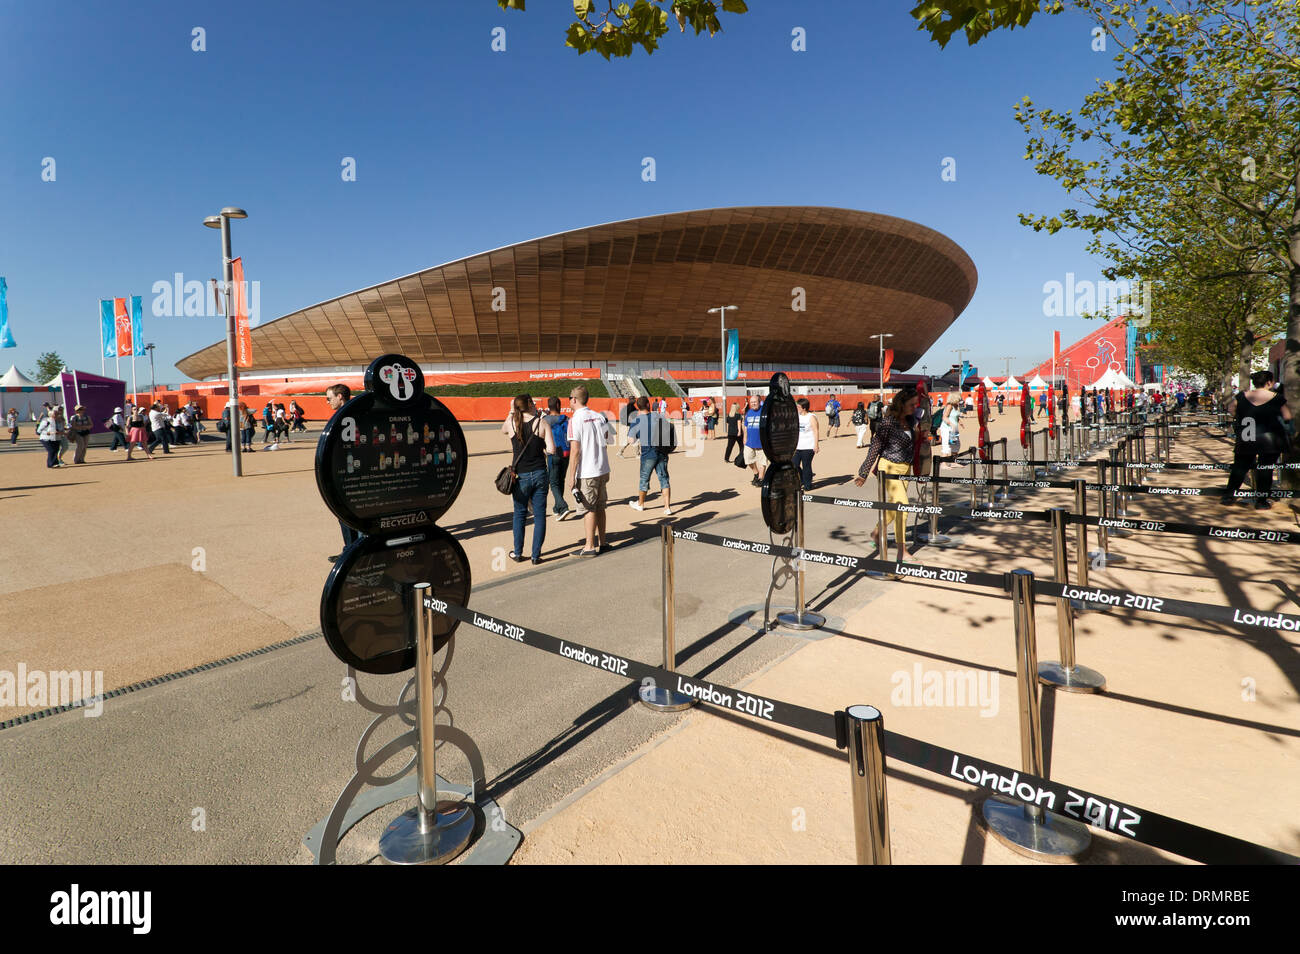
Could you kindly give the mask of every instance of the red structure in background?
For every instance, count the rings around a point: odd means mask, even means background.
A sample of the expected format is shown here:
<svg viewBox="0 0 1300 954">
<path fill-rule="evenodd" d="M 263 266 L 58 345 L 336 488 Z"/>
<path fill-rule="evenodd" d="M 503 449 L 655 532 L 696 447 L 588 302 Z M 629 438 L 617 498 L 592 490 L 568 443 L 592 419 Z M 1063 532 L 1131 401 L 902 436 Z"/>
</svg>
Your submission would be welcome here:
<svg viewBox="0 0 1300 954">
<path fill-rule="evenodd" d="M 1071 388 L 1090 387 L 1111 368 L 1126 374 L 1126 347 L 1127 316 L 1119 316 L 1073 344 L 1062 350 L 1056 368 L 1058 377 L 1064 380 L 1066 375 L 1065 360 L 1069 361 L 1069 378 L 1066 382 Z M 1037 375 L 1050 382 L 1052 374 L 1052 360 L 1050 354 L 1047 360 L 1026 372 L 1020 380 L 1027 382 Z M 1139 355 L 1135 360 L 1135 380 L 1141 381 L 1141 364 Z"/>
</svg>

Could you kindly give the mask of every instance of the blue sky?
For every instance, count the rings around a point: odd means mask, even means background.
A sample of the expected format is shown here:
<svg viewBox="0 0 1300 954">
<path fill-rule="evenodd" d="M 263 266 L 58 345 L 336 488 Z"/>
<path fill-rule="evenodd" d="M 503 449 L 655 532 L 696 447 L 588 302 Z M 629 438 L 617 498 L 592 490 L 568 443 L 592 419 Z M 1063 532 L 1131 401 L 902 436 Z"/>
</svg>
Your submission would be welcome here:
<svg viewBox="0 0 1300 954">
<path fill-rule="evenodd" d="M 0 352 L 0 362 L 29 370 L 40 352 L 55 349 L 72 367 L 98 369 L 98 299 L 133 294 L 145 295 L 145 336 L 157 345 L 158 382 L 182 381 L 174 361 L 222 337 L 222 319 L 151 316 L 154 282 L 212 278 L 219 268 L 220 238 L 201 221 L 227 204 L 245 207 L 251 218 L 234 223 L 234 250 L 260 288 L 261 320 L 445 261 L 545 234 L 617 219 L 712 206 L 806 204 L 869 210 L 914 220 L 948 235 L 969 252 L 980 272 L 972 304 L 915 367 L 945 371 L 960 346 L 984 373 L 1002 374 L 1002 355 L 1016 355 L 1013 371 L 1049 357 L 1053 328 L 1069 342 L 1097 327 L 1084 319 L 1043 317 L 1044 282 L 1101 277 L 1080 235 L 1035 233 L 1017 224 L 1018 211 L 1056 212 L 1067 203 L 1057 183 L 1034 174 L 1012 106 L 1022 97 L 1071 109 L 1113 68 L 1109 53 L 1092 52 L 1089 23 L 1078 16 L 1039 17 L 1028 29 L 994 35 L 970 49 L 959 39 L 942 51 L 909 18 L 910 0 L 751 1 L 749 15 L 724 17 L 724 33 L 710 39 L 672 31 L 655 55 L 608 62 L 562 46 L 572 7 L 564 0 L 534 0 L 526 13 L 500 11 L 493 0 L 391 3 L 1 2 L 0 7 L 0 274 L 8 278 L 11 328 L 20 347 Z M 656 158 L 657 181 L 641 181 L 641 157 Z M 506 53 L 491 51 L 491 30 L 506 27 Z M 790 50 L 794 27 L 806 30 L 807 52 Z M 343 182 L 340 162 L 354 156 L 358 179 Z M 941 181 L 943 158 L 956 159 L 957 181 Z M 191 50 L 193 28 L 206 29 L 206 53 Z M 54 158 L 56 181 L 41 181 L 44 158 Z"/>
</svg>

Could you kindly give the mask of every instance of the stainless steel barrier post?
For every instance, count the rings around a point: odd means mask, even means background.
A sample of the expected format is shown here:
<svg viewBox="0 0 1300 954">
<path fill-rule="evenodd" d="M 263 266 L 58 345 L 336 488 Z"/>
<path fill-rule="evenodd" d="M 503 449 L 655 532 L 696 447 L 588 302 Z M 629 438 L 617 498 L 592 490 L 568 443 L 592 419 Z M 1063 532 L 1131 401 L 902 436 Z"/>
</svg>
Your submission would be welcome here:
<svg viewBox="0 0 1300 954">
<path fill-rule="evenodd" d="M 939 532 L 938 525 L 939 513 L 932 512 L 929 519 L 928 532 L 925 536 L 925 543 L 939 546 L 954 545 L 954 540 L 950 537 Z M 934 455 L 931 459 L 931 485 L 932 489 L 931 498 L 933 506 L 937 509 L 940 505 L 940 473 L 941 463 L 938 456 Z"/>
<path fill-rule="evenodd" d="M 978 478 L 977 474 L 978 456 L 977 448 L 971 448 L 970 467 L 971 489 L 969 506 L 975 509 L 978 505 L 978 486 L 975 482 Z"/>
<path fill-rule="evenodd" d="M 781 626 L 795 630 L 804 631 L 819 628 L 826 623 L 826 618 L 821 614 L 807 611 L 805 600 L 805 573 L 802 553 L 805 546 L 804 501 L 802 491 L 798 496 L 796 523 L 796 544 L 800 553 L 799 565 L 796 575 L 796 613 L 778 613 L 777 620 Z"/>
<path fill-rule="evenodd" d="M 1001 478 L 1004 482 L 1009 480 L 1008 473 L 1008 441 L 1005 437 L 999 440 L 1002 461 L 1001 474 Z M 999 499 L 1004 503 L 1010 498 L 1010 487 L 1004 483 L 995 499 Z"/>
<path fill-rule="evenodd" d="M 883 718 L 878 709 L 866 705 L 857 705 L 846 708 L 848 735 L 848 755 L 850 767 L 857 863 L 861 865 L 887 865 L 892 864 L 886 786 Z"/>
<path fill-rule="evenodd" d="M 984 822 L 993 836 L 1017 853 L 1041 860 L 1064 861 L 1081 856 L 1089 848 L 1091 836 L 1086 826 L 1054 812 L 1046 811 L 1040 802 L 1049 794 L 1043 792 L 1028 802 L 997 794 L 985 800 L 982 806 Z M 1017 568 L 1011 572 L 1012 594 L 1016 647 L 1022 771 L 1038 777 L 1043 777 L 1042 735 L 1037 672 L 1033 574 Z M 1041 791 L 1030 784 L 1023 788 L 1035 794 Z"/>
<path fill-rule="evenodd" d="M 1082 520 L 1076 525 L 1076 555 L 1077 577 L 1078 582 L 1081 587 L 1087 587 L 1089 578 L 1088 574 L 1090 557 L 1087 547 L 1087 523 L 1082 521 L 1087 516 L 1086 480 L 1080 479 L 1074 480 L 1075 513 Z"/>
<path fill-rule="evenodd" d="M 662 596 L 663 668 L 671 672 L 676 672 L 675 629 L 675 589 L 674 540 L 671 523 L 661 524 L 662 558 Z M 681 711 L 696 704 L 696 700 L 692 697 L 668 687 L 661 687 L 650 683 L 642 685 L 639 691 L 639 699 L 643 705 L 657 711 Z"/>
<path fill-rule="evenodd" d="M 1127 472 L 1123 465 L 1123 447 L 1110 450 L 1111 472 L 1114 483 L 1118 486 L 1124 485 Z M 1112 491 L 1112 513 L 1117 517 L 1127 517 L 1127 511 L 1124 505 L 1125 501 L 1122 491 Z M 1110 533 L 1118 537 L 1130 536 L 1129 532 L 1120 528 L 1112 528 Z"/>
<path fill-rule="evenodd" d="M 390 822 L 379 841 L 380 856 L 389 864 L 446 864 L 467 846 L 475 827 L 475 816 L 471 806 L 460 802 L 439 803 L 436 764 L 435 716 L 437 707 L 434 682 L 432 610 L 425 606 L 425 598 L 433 595 L 430 583 L 418 583 L 405 592 L 410 623 L 415 632 L 416 658 L 416 755 L 417 805 Z"/>
<path fill-rule="evenodd" d="M 1096 692 L 1105 687 L 1105 678 L 1098 672 L 1076 664 L 1074 614 L 1073 600 L 1063 597 L 1056 597 L 1060 662 L 1040 662 L 1037 667 L 1039 682 L 1072 692 Z M 1068 585 L 1067 528 L 1067 510 L 1063 508 L 1051 508 L 1055 582 Z"/>
<path fill-rule="evenodd" d="M 882 508 L 877 510 L 878 518 L 879 548 L 875 558 L 884 561 L 888 561 L 888 522 L 887 517 L 889 512 Z M 884 504 L 886 500 L 886 479 L 884 471 L 877 469 L 878 483 L 878 494 L 880 503 Z M 868 578 L 880 580 L 893 579 L 894 575 L 871 569 L 866 569 L 863 573 Z M 898 541 L 900 548 L 903 541 Z"/>
</svg>

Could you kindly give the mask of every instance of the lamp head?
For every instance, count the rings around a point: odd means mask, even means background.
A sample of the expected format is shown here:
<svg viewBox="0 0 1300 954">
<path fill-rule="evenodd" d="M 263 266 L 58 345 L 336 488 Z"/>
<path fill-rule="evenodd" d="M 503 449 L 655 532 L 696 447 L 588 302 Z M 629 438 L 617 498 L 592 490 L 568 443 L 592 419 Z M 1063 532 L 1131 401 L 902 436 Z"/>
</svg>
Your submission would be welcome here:
<svg viewBox="0 0 1300 954">
<path fill-rule="evenodd" d="M 224 207 L 221 211 L 220 215 L 230 218 L 246 219 L 248 216 L 245 210 L 235 207 Z"/>
<path fill-rule="evenodd" d="M 221 218 L 218 214 L 217 215 L 209 216 L 204 219 L 203 224 L 207 227 L 217 229 L 221 228 Z"/>
</svg>

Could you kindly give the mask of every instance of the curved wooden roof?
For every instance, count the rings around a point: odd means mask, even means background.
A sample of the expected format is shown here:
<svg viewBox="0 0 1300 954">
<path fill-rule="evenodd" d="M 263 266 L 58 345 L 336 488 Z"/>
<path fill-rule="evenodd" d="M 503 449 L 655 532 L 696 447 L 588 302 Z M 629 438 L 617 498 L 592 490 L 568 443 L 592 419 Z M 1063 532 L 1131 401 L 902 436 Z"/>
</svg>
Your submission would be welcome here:
<svg viewBox="0 0 1300 954">
<path fill-rule="evenodd" d="M 720 359 L 719 323 L 708 307 L 735 304 L 727 325 L 739 328 L 743 362 L 877 366 L 878 346 L 868 335 L 891 331 L 896 369 L 907 370 L 958 316 L 973 296 L 978 276 L 970 257 L 946 236 L 910 221 L 867 212 L 823 207 L 746 207 L 702 210 L 645 217 L 569 231 L 478 254 L 313 305 L 251 329 L 255 370 L 364 365 L 383 352 L 399 352 L 421 362 L 539 361 L 576 365 L 602 360 L 709 361 Z M 177 368 L 194 379 L 225 375 L 224 339 L 177 362 Z M 805 289 L 806 311 L 791 310 L 795 287 Z M 493 288 L 505 289 L 505 310 L 493 311 Z"/>
</svg>

